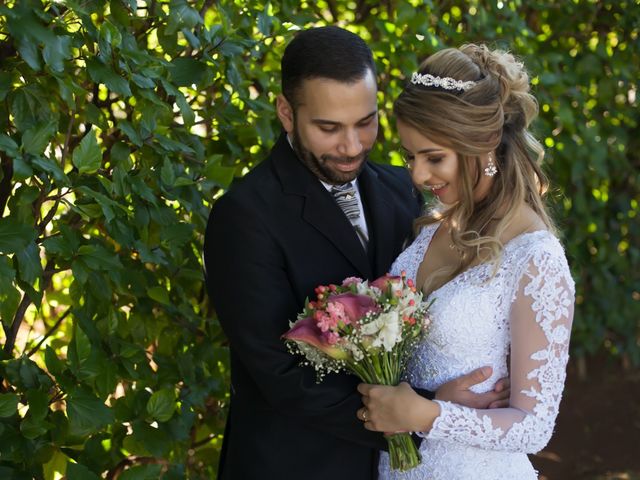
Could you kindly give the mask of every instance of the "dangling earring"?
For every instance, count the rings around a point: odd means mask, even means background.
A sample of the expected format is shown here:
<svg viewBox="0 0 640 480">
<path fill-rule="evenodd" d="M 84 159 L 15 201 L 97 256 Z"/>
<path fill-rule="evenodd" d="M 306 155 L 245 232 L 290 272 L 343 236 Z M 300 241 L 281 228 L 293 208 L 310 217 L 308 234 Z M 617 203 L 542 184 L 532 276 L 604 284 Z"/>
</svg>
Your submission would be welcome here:
<svg viewBox="0 0 640 480">
<path fill-rule="evenodd" d="M 484 175 L 489 177 L 493 177 L 498 171 L 493 159 L 493 154 L 489 152 L 488 159 L 488 163 L 486 167 L 484 169 Z"/>
</svg>

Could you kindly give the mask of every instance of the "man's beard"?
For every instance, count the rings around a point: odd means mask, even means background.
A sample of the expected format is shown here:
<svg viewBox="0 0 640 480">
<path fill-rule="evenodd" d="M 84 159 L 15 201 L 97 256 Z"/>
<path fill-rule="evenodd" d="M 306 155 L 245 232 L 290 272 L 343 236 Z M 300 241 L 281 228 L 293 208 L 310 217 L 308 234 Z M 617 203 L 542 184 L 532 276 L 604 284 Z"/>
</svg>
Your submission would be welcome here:
<svg viewBox="0 0 640 480">
<path fill-rule="evenodd" d="M 338 157 L 326 154 L 319 158 L 303 146 L 300 140 L 296 128 L 294 127 L 292 138 L 292 145 L 301 162 L 317 177 L 324 182 L 335 185 L 341 185 L 353 181 L 362 171 L 368 159 L 370 149 L 364 151 L 356 157 Z M 331 169 L 326 166 L 327 161 L 331 161 L 346 164 L 350 163 L 361 162 L 360 167 L 356 170 L 349 172 L 343 172 Z"/>
</svg>

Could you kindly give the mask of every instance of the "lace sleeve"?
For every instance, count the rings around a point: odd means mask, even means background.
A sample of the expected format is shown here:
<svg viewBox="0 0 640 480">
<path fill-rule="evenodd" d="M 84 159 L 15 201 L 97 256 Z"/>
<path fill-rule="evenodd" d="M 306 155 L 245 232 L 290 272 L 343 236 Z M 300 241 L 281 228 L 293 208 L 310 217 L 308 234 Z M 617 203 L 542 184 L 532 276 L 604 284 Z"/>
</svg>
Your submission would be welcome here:
<svg viewBox="0 0 640 480">
<path fill-rule="evenodd" d="M 574 285 L 562 249 L 558 243 L 557 249 L 541 250 L 533 253 L 524 263 L 522 272 L 513 284 L 514 291 L 509 316 L 511 343 L 511 385 L 510 408 L 484 410 L 472 409 L 448 402 L 438 401 L 441 411 L 430 432 L 422 435 L 428 438 L 446 438 L 480 448 L 515 452 L 535 453 L 545 447 L 552 434 L 563 390 L 574 304 Z"/>
</svg>

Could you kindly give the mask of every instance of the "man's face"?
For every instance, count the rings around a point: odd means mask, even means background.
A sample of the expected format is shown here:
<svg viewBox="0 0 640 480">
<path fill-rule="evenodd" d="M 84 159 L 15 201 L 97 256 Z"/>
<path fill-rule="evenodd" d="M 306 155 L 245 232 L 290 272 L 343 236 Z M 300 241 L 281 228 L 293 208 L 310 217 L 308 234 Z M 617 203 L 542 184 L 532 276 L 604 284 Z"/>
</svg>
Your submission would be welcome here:
<svg viewBox="0 0 640 480">
<path fill-rule="evenodd" d="M 292 139 L 294 149 L 302 161 L 319 179 L 331 184 L 343 184 L 356 178 L 363 168 L 377 135 L 378 122 L 377 109 L 377 89 L 374 75 L 369 71 L 361 80 L 351 83 L 345 83 L 323 78 L 305 80 L 298 92 L 295 113 L 291 108 L 289 117 L 284 118 L 279 104 L 278 112 L 285 129 Z M 283 97 L 278 101 L 287 102 Z"/>
</svg>

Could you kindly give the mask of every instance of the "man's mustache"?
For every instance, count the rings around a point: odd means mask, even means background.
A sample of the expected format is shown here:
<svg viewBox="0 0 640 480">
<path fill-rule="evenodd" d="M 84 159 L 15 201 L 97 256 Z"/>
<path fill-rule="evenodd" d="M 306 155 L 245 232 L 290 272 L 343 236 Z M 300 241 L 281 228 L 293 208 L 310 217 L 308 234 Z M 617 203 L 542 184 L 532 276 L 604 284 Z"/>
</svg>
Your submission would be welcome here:
<svg viewBox="0 0 640 480">
<path fill-rule="evenodd" d="M 334 156 L 327 154 L 321 155 L 321 159 L 324 161 L 330 161 L 342 164 L 350 164 L 359 162 L 367 159 L 369 151 L 360 154 L 354 157 L 340 157 Z"/>
</svg>

